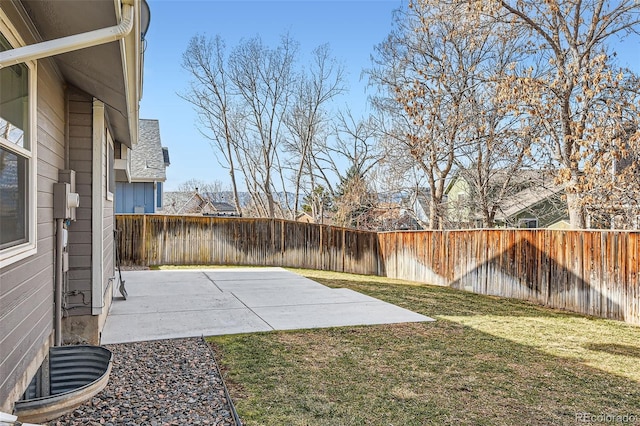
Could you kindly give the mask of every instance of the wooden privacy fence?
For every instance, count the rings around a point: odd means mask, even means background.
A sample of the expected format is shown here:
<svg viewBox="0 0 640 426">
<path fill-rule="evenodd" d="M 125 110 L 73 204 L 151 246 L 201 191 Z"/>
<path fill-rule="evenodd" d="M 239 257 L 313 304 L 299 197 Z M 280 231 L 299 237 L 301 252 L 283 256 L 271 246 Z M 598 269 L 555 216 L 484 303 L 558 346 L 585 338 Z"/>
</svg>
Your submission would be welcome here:
<svg viewBox="0 0 640 426">
<path fill-rule="evenodd" d="M 373 233 L 335 227 L 302 223 L 278 219 L 227 218 L 192 216 L 138 215 L 116 215 L 116 227 L 121 231 L 119 244 L 122 262 L 126 265 L 234 265 L 283 266 L 376 275 L 378 271 L 377 235 Z"/>
<path fill-rule="evenodd" d="M 454 287 L 482 294 L 522 299 L 552 307 L 600 317 L 621 320 L 640 325 L 640 232 L 528 230 L 470 230 L 458 231 L 391 232 L 379 234 L 381 261 L 385 276 Z"/>
<path fill-rule="evenodd" d="M 116 225 L 120 232 L 119 248 L 124 265 L 200 264 L 282 266 L 378 275 L 458 288 L 477 293 L 522 299 L 548 306 L 640 325 L 640 233 L 608 231 L 507 230 L 429 231 L 408 231 L 376 233 L 275 219 L 248 219 L 187 216 L 139 215 L 116 215 Z"/>
</svg>

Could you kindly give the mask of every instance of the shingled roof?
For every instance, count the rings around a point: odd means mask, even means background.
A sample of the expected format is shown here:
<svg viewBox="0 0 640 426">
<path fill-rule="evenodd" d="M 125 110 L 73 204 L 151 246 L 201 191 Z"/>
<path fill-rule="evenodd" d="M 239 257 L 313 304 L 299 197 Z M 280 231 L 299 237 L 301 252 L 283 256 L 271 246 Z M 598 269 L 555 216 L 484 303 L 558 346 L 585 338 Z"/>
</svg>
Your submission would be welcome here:
<svg viewBox="0 0 640 426">
<path fill-rule="evenodd" d="M 159 121 L 155 119 L 139 119 L 139 138 L 138 143 L 134 145 L 131 155 L 131 181 L 159 181 L 164 182 L 166 179 L 166 167 L 168 164 L 168 150 L 162 147 L 160 136 Z"/>
<path fill-rule="evenodd" d="M 501 220 L 505 220 L 526 210 L 547 199 L 550 199 L 555 196 L 558 197 L 565 189 L 560 185 L 550 183 L 545 186 L 539 185 L 530 187 L 523 190 L 504 200 L 504 205 L 502 209 L 496 213 L 496 219 Z"/>
</svg>

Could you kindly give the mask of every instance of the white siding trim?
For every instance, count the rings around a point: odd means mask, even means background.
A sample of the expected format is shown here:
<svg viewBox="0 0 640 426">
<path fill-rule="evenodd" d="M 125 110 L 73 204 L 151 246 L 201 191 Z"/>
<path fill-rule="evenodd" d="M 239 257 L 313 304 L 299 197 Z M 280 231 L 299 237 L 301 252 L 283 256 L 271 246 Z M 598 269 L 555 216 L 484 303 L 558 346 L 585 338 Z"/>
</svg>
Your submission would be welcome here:
<svg viewBox="0 0 640 426">
<path fill-rule="evenodd" d="M 93 105 L 92 136 L 92 202 L 91 210 L 92 220 L 91 230 L 92 250 L 91 270 L 92 282 L 92 315 L 98 315 L 102 313 L 104 302 L 103 263 L 103 213 L 105 194 L 102 192 L 105 187 L 103 183 L 104 166 L 103 162 L 105 143 L 105 112 L 104 103 L 94 98 Z"/>
<path fill-rule="evenodd" d="M 105 186 L 106 198 L 109 202 L 114 200 L 114 193 L 108 190 L 111 189 L 115 192 L 115 168 L 111 166 L 110 162 L 111 158 L 115 155 L 114 142 L 110 133 L 107 130 L 106 135 L 106 144 L 107 142 L 106 150 L 105 169 Z M 110 188 L 110 186 L 111 182 L 113 182 L 114 187 Z M 115 157 L 113 160 L 113 166 L 115 166 Z"/>
<path fill-rule="evenodd" d="M 159 209 L 157 206 L 158 199 L 157 198 L 157 181 L 154 181 L 153 184 L 153 207 L 152 212 L 155 213 Z"/>
</svg>

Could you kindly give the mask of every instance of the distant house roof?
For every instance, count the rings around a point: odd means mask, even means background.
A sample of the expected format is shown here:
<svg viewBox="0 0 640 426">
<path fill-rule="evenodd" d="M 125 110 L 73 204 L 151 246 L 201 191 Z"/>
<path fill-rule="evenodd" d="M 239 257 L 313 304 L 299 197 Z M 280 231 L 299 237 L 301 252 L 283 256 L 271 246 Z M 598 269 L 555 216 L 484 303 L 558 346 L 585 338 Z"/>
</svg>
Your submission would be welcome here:
<svg viewBox="0 0 640 426">
<path fill-rule="evenodd" d="M 516 215 L 547 199 L 560 194 L 563 190 L 563 186 L 552 184 L 554 185 L 542 186 L 533 186 L 525 189 L 504 200 L 504 208 L 500 209 L 500 211 L 496 213 L 496 219 L 502 220 L 507 219 Z"/>
<path fill-rule="evenodd" d="M 491 185 L 498 186 L 503 184 L 508 178 L 511 186 L 526 186 L 535 185 L 548 179 L 550 175 L 548 171 L 539 169 L 530 169 L 524 168 L 516 171 L 512 171 L 504 169 L 497 169 L 489 171 L 489 176 L 485 176 L 484 179 L 490 179 Z M 461 178 L 469 184 L 477 180 L 478 171 L 472 167 L 467 169 L 460 169 L 455 172 L 448 181 L 445 190 L 445 194 L 449 194 L 456 182 Z"/>
<path fill-rule="evenodd" d="M 236 213 L 236 211 L 235 207 L 228 203 L 224 202 L 211 202 L 212 205 L 216 211 L 216 212 L 223 213 Z"/>
<path fill-rule="evenodd" d="M 315 219 L 309 214 L 305 212 L 302 212 L 297 215 L 295 219 L 297 222 L 306 223 L 315 223 Z"/>
<path fill-rule="evenodd" d="M 139 138 L 138 143 L 134 145 L 131 154 L 131 181 L 159 181 L 164 182 L 166 179 L 166 167 L 169 163 L 168 149 L 162 147 L 160 136 L 159 121 L 154 119 L 139 119 Z"/>
<path fill-rule="evenodd" d="M 213 213 L 215 210 L 212 204 L 198 193 L 194 191 L 188 191 L 186 192 L 178 191 L 164 193 L 163 207 L 162 214 L 198 214 Z"/>
</svg>

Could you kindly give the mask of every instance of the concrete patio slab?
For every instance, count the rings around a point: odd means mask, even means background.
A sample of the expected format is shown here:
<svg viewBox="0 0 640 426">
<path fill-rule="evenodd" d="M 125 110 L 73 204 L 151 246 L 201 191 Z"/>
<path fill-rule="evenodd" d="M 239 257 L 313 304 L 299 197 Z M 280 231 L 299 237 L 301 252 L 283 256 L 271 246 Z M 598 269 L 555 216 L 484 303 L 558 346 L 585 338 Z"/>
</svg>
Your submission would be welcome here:
<svg viewBox="0 0 640 426">
<path fill-rule="evenodd" d="M 258 307 L 252 310 L 272 327 L 277 330 L 284 330 L 356 325 L 368 325 L 427 321 L 424 316 L 379 300 L 375 302 L 360 302 L 336 304 L 323 304 L 288 306 Z"/>
<path fill-rule="evenodd" d="M 127 300 L 115 296 L 101 338 L 101 344 L 119 343 L 149 340 L 307 328 L 411 322 L 433 321 L 433 319 L 348 289 L 333 289 L 281 268 L 231 268 L 225 269 L 158 271 L 124 271 L 123 276 L 128 294 Z"/>
<path fill-rule="evenodd" d="M 327 286 L 323 289 L 315 288 L 305 288 L 305 285 L 295 291 L 282 291 L 282 288 L 264 289 L 264 288 L 252 290 L 246 289 L 233 290 L 232 293 L 246 305 L 251 308 L 261 307 L 278 306 L 286 307 L 297 305 L 301 306 L 363 302 L 368 302 L 377 300 L 355 292 L 353 294 L 335 291 L 337 289 L 329 289 L 333 291 L 327 291 Z"/>
<path fill-rule="evenodd" d="M 174 297 L 177 295 L 192 294 L 190 295 L 223 293 L 222 289 L 218 287 L 203 273 L 194 273 L 182 276 L 181 281 L 173 280 L 169 275 L 166 280 L 164 276 L 164 271 L 126 271 L 122 273 L 128 293 L 130 287 L 136 297 L 155 296 L 167 296 Z"/>
<path fill-rule="evenodd" d="M 109 316 L 102 335 L 101 344 L 108 344 L 178 338 L 269 331 L 274 329 L 245 307 L 241 309 L 209 310 L 199 310 L 145 313 Z"/>
<path fill-rule="evenodd" d="M 171 295 L 147 295 L 139 300 L 134 304 L 121 303 L 113 304 L 109 315 L 131 315 L 147 313 L 163 312 L 202 311 L 204 306 L 208 310 L 231 309 L 242 309 L 247 307 L 240 300 L 231 293 L 193 294 L 178 293 Z M 171 304 L 166 303 L 167 296 L 172 298 Z"/>
</svg>

